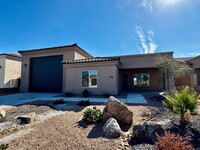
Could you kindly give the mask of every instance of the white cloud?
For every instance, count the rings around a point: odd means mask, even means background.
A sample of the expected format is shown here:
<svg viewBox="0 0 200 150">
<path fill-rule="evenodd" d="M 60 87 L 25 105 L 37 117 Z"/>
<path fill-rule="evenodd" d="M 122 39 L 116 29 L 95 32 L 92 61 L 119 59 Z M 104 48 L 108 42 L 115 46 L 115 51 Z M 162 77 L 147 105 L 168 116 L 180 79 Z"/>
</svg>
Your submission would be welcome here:
<svg viewBox="0 0 200 150">
<path fill-rule="evenodd" d="M 154 4 L 155 4 L 155 0 L 118 0 L 116 4 L 116 5 L 120 11 L 124 12 L 133 13 L 136 7 L 137 8 L 142 8 L 146 10 L 151 13 L 153 12 Z"/>
<path fill-rule="evenodd" d="M 148 34 L 149 38 L 148 36 L 149 40 L 149 53 L 154 53 L 156 50 L 158 46 L 159 45 L 155 44 L 154 37 L 154 32 L 153 31 L 149 31 Z"/>
<path fill-rule="evenodd" d="M 140 6 L 146 9 L 151 13 L 152 13 L 153 9 L 153 0 L 141 0 L 140 2 Z"/>
<path fill-rule="evenodd" d="M 136 32 L 140 41 L 141 47 L 139 50 L 140 52 L 142 47 L 143 53 L 147 54 L 148 53 L 154 53 L 156 50 L 158 46 L 155 42 L 154 39 L 154 33 L 153 31 L 149 31 L 148 34 L 148 43 L 147 41 L 143 31 L 142 27 L 138 26 L 134 27 L 136 28 Z"/>
<path fill-rule="evenodd" d="M 148 53 L 148 46 L 146 42 L 146 41 L 142 28 L 140 26 L 136 26 L 136 31 L 138 35 L 140 42 L 141 45 L 143 50 L 143 53 Z"/>
</svg>

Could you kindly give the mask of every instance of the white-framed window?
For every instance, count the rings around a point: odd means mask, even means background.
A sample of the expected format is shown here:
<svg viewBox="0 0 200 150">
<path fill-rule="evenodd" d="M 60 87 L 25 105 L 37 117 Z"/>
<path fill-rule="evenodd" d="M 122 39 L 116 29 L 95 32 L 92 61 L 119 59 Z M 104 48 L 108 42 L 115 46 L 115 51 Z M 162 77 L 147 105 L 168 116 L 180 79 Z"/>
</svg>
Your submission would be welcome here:
<svg viewBox="0 0 200 150">
<path fill-rule="evenodd" d="M 149 73 L 135 73 L 137 74 L 133 74 L 133 85 L 136 86 L 150 86 L 150 77 Z"/>
<path fill-rule="evenodd" d="M 90 70 L 86 71 L 82 71 L 82 87 L 87 88 L 87 87 L 90 88 L 97 88 L 98 84 L 98 77 L 97 79 L 98 75 L 97 70 Z"/>
</svg>

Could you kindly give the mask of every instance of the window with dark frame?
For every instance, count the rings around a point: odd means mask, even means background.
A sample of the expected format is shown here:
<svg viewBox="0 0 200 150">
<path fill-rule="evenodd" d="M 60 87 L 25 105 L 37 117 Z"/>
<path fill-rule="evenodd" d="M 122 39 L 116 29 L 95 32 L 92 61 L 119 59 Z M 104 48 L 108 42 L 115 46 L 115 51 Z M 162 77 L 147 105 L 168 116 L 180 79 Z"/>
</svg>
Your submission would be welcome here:
<svg viewBox="0 0 200 150">
<path fill-rule="evenodd" d="M 133 86 L 150 86 L 150 77 L 149 73 L 135 73 L 137 74 L 133 74 Z"/>
<path fill-rule="evenodd" d="M 91 70 L 87 71 L 82 71 L 82 87 L 87 88 L 97 88 L 98 83 L 97 74 L 97 70 Z"/>
</svg>

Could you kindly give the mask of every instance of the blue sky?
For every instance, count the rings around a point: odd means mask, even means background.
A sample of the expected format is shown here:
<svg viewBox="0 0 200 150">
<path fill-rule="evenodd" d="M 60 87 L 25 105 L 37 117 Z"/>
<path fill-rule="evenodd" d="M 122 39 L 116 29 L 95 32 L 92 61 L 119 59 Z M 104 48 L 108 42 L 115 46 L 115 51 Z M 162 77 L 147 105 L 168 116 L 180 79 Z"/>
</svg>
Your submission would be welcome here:
<svg viewBox="0 0 200 150">
<path fill-rule="evenodd" d="M 144 53 L 162 52 L 167 51 L 174 51 L 176 57 L 193 56 L 200 55 L 200 0 L 0 0 L 0 53 L 17 53 L 18 50 L 23 50 L 71 44 L 76 43 L 84 49 L 94 56 L 105 56 L 124 55 Z"/>
</svg>

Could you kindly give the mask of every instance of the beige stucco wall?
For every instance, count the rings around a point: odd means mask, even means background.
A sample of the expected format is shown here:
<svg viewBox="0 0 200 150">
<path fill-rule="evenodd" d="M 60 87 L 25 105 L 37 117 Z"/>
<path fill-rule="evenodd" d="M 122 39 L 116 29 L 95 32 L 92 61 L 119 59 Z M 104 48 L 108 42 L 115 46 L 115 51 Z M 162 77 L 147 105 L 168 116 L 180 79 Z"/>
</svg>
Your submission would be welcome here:
<svg viewBox="0 0 200 150">
<path fill-rule="evenodd" d="M 81 58 L 81 54 L 83 58 L 88 57 L 90 57 L 79 49 L 80 48 L 74 47 L 63 47 L 65 48 L 60 48 L 48 49 L 25 52 L 22 52 L 22 65 L 21 78 L 21 82 L 20 91 L 25 92 L 29 91 L 29 85 L 30 69 L 30 65 L 31 61 L 30 60 L 31 58 L 44 57 L 51 56 L 62 55 L 63 57 L 63 61 L 70 60 L 77 58 Z M 78 53 L 75 53 L 76 52 Z M 64 75 L 63 76 L 64 78 Z"/>
<path fill-rule="evenodd" d="M 18 84 L 18 78 L 22 77 L 21 76 L 21 58 L 11 58 L 8 56 L 6 56 L 5 65 L 5 69 L 4 84 L 4 88 L 17 88 Z"/>
<path fill-rule="evenodd" d="M 1 65 L 0 72 L 0 88 L 17 88 L 18 84 L 18 80 L 16 79 L 20 78 L 21 74 L 21 59 L 22 58 L 13 56 L 7 55 L 0 55 L 0 67 Z"/>
<path fill-rule="evenodd" d="M 76 61 L 78 59 L 86 59 L 86 57 L 77 52 L 75 52 L 75 57 Z"/>
<path fill-rule="evenodd" d="M 161 53 L 149 54 L 145 54 L 125 56 L 120 56 L 119 55 L 121 64 L 120 69 L 129 69 L 146 68 L 156 68 L 155 61 L 156 63 L 156 57 L 162 55 L 168 55 L 172 57 L 173 57 L 173 53 L 171 52 L 167 52 L 165 53 Z"/>
<path fill-rule="evenodd" d="M 193 73 L 194 71 L 193 78 L 193 85 L 196 86 L 200 86 L 200 56 L 198 56 L 196 57 L 191 60 L 190 61 L 191 65 L 192 63 Z"/>
<path fill-rule="evenodd" d="M 1 65 L 0 72 L 0 88 L 4 88 L 4 74 L 5 70 L 4 72 L 5 68 L 5 56 L 4 55 L 0 55 L 0 67 Z"/>
<path fill-rule="evenodd" d="M 64 71 L 65 73 L 64 88 L 63 92 L 67 92 L 68 91 L 73 93 L 74 94 L 81 94 L 82 92 L 85 88 L 82 88 L 82 71 L 93 70 L 97 70 L 98 74 L 98 87 L 96 88 L 87 88 L 88 91 L 93 95 L 101 95 L 104 93 L 112 94 L 113 95 L 117 95 L 119 91 L 119 87 L 118 70 L 117 62 L 116 61 L 114 62 L 104 62 L 88 63 L 68 64 L 64 64 Z"/>
</svg>

